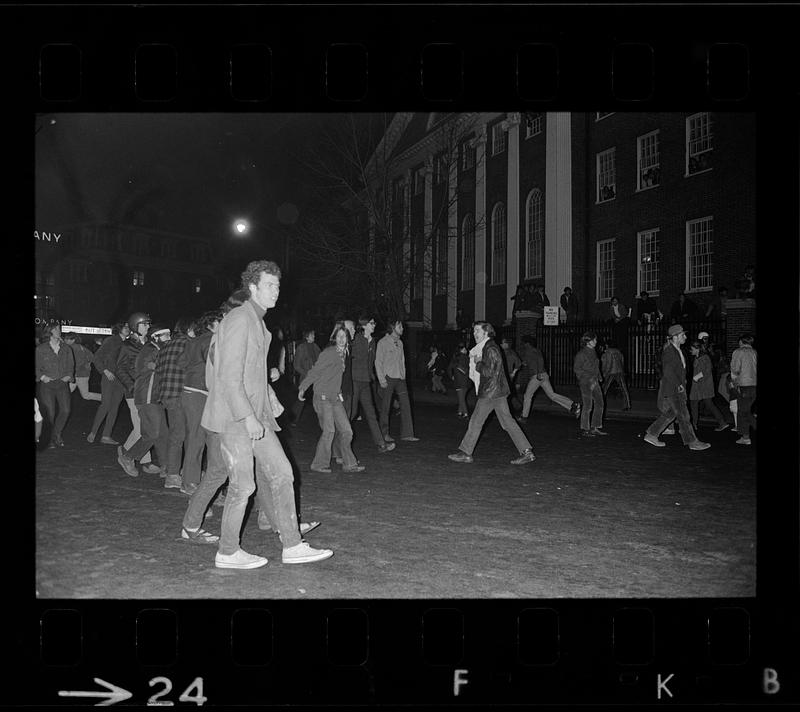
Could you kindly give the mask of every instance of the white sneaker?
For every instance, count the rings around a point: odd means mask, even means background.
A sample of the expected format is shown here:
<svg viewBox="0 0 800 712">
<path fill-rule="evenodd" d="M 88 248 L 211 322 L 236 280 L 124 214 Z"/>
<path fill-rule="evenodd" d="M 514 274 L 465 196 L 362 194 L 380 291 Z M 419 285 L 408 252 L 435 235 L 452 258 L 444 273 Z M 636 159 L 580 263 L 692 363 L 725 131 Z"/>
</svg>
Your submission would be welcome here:
<svg viewBox="0 0 800 712">
<path fill-rule="evenodd" d="M 225 555 L 218 552 L 215 557 L 215 566 L 219 568 L 252 569 L 262 567 L 268 563 L 268 558 L 250 554 L 239 548 L 233 555 Z"/>
<path fill-rule="evenodd" d="M 301 543 L 289 548 L 284 548 L 282 554 L 282 562 L 285 564 L 292 564 L 309 563 L 324 560 L 333 556 L 333 551 L 326 549 L 314 549 L 304 542 Z"/>
<path fill-rule="evenodd" d="M 648 433 L 644 434 L 644 441 L 654 446 L 659 447 L 665 447 L 666 443 L 660 440 L 655 436 Z"/>
<path fill-rule="evenodd" d="M 736 440 L 736 444 L 745 445 L 751 445 L 751 439 L 743 436 Z"/>
<path fill-rule="evenodd" d="M 674 426 L 668 426 L 662 433 L 662 435 L 675 435 L 676 431 Z"/>
</svg>

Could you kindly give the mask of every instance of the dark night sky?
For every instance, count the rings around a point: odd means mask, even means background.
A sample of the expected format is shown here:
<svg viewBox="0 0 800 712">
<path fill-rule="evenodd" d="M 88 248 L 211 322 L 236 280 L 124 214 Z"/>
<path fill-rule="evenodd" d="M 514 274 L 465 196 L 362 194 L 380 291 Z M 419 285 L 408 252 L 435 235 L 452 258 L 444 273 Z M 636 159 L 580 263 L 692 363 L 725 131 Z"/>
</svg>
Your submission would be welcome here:
<svg viewBox="0 0 800 712">
<path fill-rule="evenodd" d="M 79 114 L 49 114 L 37 117 L 36 154 L 36 184 L 35 229 L 54 232 L 71 223 L 92 220 L 139 225 L 190 235 L 194 234 L 229 239 L 232 220 L 243 216 L 262 226 L 276 225 L 277 208 L 287 201 L 302 207 L 303 196 L 298 184 L 299 167 L 294 157 L 335 116 L 320 114 L 218 114 L 182 113 L 167 114 L 87 113 Z"/>
</svg>

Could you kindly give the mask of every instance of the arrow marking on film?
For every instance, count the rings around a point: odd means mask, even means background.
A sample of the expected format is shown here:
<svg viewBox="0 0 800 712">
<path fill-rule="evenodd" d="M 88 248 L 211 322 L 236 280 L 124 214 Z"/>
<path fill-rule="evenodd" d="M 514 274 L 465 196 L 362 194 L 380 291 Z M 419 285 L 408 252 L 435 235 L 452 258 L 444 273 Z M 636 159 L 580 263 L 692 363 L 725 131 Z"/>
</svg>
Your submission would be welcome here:
<svg viewBox="0 0 800 712">
<path fill-rule="evenodd" d="M 124 689 L 107 682 L 99 678 L 93 678 L 95 683 L 107 688 L 107 691 L 58 691 L 58 695 L 62 697 L 98 697 L 109 698 L 97 703 L 95 706 L 108 706 L 132 697 L 132 693 Z"/>
</svg>

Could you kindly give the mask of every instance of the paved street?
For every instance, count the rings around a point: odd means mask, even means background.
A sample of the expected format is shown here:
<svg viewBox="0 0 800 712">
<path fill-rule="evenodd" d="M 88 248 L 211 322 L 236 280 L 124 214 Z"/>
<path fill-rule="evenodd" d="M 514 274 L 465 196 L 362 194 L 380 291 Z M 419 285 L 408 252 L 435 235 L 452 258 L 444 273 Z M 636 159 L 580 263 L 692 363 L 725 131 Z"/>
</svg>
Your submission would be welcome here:
<svg viewBox="0 0 800 712">
<path fill-rule="evenodd" d="M 286 428 L 284 436 L 300 489 L 303 521 L 320 520 L 323 525 L 307 536 L 310 544 L 335 549 L 335 557 L 316 564 L 288 566 L 281 563 L 278 535 L 258 531 L 254 512 L 244 521 L 242 548 L 269 557 L 269 566 L 253 571 L 221 571 L 213 566 L 215 548 L 180 540 L 181 521 L 188 498 L 177 490 L 166 490 L 157 475 L 126 476 L 116 461 L 116 448 L 84 440 L 97 405 L 74 397 L 72 417 L 64 433 L 66 448 L 37 452 L 37 594 L 45 598 L 231 598 L 235 599 L 370 598 L 748 597 L 755 594 L 756 493 L 755 448 L 735 446 L 736 433 L 713 433 L 713 422 L 704 423 L 699 436 L 713 445 L 705 452 L 690 452 L 677 436 L 664 438 L 668 446 L 657 450 L 638 437 L 655 414 L 655 392 L 635 393 L 633 411 L 622 414 L 618 396 L 609 398 L 605 438 L 579 439 L 575 420 L 539 393 L 526 428 L 538 460 L 521 468 L 508 464 L 516 450 L 492 417 L 469 465 L 453 463 L 446 456 L 456 449 L 467 423 L 455 417 L 455 397 L 428 394 L 417 388 L 414 409 L 418 443 L 401 443 L 387 456 L 374 451 L 365 422 L 355 422 L 354 451 L 367 471 L 357 474 L 308 472 L 319 430 L 311 407 L 306 407 L 299 428 Z M 124 441 L 131 424 L 124 403 L 113 436 Z M 204 527 L 218 534 L 222 508 L 214 506 Z M 391 433 L 398 436 L 399 416 L 394 416 Z M 570 388 L 556 388 L 570 397 Z"/>
</svg>

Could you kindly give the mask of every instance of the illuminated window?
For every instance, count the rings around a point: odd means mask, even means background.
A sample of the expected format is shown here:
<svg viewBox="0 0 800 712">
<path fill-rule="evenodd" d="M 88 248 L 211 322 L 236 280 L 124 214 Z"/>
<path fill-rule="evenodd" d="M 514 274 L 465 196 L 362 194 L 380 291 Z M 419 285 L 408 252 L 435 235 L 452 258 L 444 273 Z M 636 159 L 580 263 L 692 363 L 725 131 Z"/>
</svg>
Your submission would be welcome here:
<svg viewBox="0 0 800 712">
<path fill-rule="evenodd" d="M 144 271 L 140 270 L 134 270 L 133 275 L 133 280 L 132 282 L 133 286 L 140 287 L 144 286 Z"/>
<path fill-rule="evenodd" d="M 198 294 L 199 293 L 201 292 L 201 286 L 202 286 L 200 278 L 195 278 L 194 281 L 194 293 Z"/>
<path fill-rule="evenodd" d="M 659 292 L 659 228 L 638 232 L 638 253 L 639 259 L 638 282 L 638 292 L 645 291 L 651 296 L 658 296 Z"/>
</svg>

